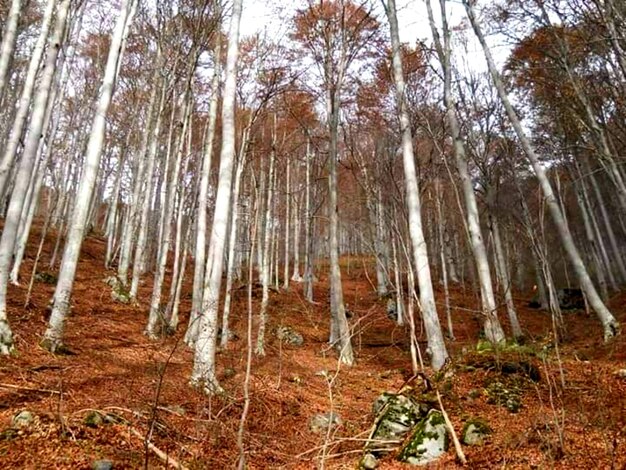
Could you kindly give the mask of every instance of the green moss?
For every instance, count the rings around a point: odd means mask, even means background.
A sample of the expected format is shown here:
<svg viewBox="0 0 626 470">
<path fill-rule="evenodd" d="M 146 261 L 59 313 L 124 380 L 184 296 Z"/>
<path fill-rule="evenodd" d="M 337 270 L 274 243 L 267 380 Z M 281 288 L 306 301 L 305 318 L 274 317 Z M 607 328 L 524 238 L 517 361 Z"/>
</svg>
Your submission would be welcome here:
<svg viewBox="0 0 626 470">
<path fill-rule="evenodd" d="M 95 411 L 90 411 L 85 417 L 83 421 L 83 424 L 89 427 L 96 428 L 100 426 L 104 423 L 104 419 L 103 417 L 99 412 Z"/>
<path fill-rule="evenodd" d="M 467 445 L 480 445 L 484 442 L 485 437 L 492 433 L 492 430 L 488 424 L 483 420 L 479 418 L 472 418 L 467 421 L 464 426 L 461 435 L 462 442 Z"/>
<path fill-rule="evenodd" d="M 445 426 L 445 420 L 441 412 L 435 410 L 431 410 L 426 418 L 417 425 L 414 432 L 409 440 L 398 455 L 398 460 L 417 465 L 426 463 L 438 457 L 439 455 L 448 450 L 449 444 L 449 438 Z M 438 446 L 438 441 L 442 442 Z"/>
<path fill-rule="evenodd" d="M 499 381 L 494 381 L 487 386 L 485 390 L 488 398 L 487 402 L 491 404 L 496 404 L 504 407 L 512 413 L 516 413 L 522 408 L 521 394 L 521 390 L 512 383 L 506 385 Z"/>
<path fill-rule="evenodd" d="M 482 340 L 479 340 L 476 346 L 476 351 L 480 353 L 489 352 L 493 352 L 494 350 L 494 346 L 492 343 L 485 339 L 480 339 Z"/>
<path fill-rule="evenodd" d="M 35 278 L 36 281 L 41 282 L 47 284 L 56 284 L 57 280 L 57 276 L 56 275 L 49 272 L 40 272 L 36 273 Z"/>
<path fill-rule="evenodd" d="M 475 426 L 476 430 L 484 434 L 491 434 L 492 430 L 490 426 L 483 419 L 479 418 L 470 418 L 465 424 L 462 431 L 462 435 L 464 436 L 470 426 Z"/>
</svg>

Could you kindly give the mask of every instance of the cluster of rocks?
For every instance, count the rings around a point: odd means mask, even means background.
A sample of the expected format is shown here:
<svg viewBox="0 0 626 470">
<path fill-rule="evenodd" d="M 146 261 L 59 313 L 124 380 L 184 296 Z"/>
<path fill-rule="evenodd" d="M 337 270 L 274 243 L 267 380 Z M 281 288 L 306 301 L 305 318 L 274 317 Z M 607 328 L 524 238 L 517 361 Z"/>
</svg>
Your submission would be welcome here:
<svg viewBox="0 0 626 470">
<path fill-rule="evenodd" d="M 426 465 L 437 460 L 447 452 L 450 444 L 450 438 L 443 414 L 437 407 L 435 398 L 426 393 L 416 397 L 409 391 L 402 393 L 384 393 L 373 403 L 373 413 L 376 417 L 374 427 L 364 449 L 364 454 L 359 464 L 359 469 L 370 470 L 377 467 L 379 458 L 398 449 L 397 460 L 416 466 Z M 491 431 L 482 420 L 471 420 L 466 423 L 461 440 L 467 445 L 481 445 Z"/>
</svg>

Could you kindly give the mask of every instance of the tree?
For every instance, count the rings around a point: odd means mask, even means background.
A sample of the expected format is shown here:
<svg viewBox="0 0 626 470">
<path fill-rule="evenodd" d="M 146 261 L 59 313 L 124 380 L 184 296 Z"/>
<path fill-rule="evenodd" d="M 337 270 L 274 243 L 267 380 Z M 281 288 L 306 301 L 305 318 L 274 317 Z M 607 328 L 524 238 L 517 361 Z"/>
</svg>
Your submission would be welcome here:
<svg viewBox="0 0 626 470">
<path fill-rule="evenodd" d="M 330 343 L 337 346 L 342 363 L 350 365 L 355 362 L 350 340 L 350 333 L 345 311 L 339 261 L 339 251 L 338 228 L 339 222 L 337 192 L 337 162 L 339 157 L 338 140 L 342 94 L 351 67 L 371 55 L 376 45 L 379 24 L 365 6 L 342 0 L 310 3 L 308 8 L 298 11 L 295 18 L 295 30 L 292 36 L 315 61 L 325 95 L 326 117 L 329 141 L 328 148 L 328 178 L 329 246 L 331 301 L 331 320 Z"/>
<path fill-rule="evenodd" d="M 415 264 L 419 286 L 420 304 L 423 319 L 427 334 L 432 366 L 435 370 L 439 370 L 445 363 L 448 356 L 437 312 L 432 284 L 427 247 L 422 227 L 421 206 L 415 163 L 413 140 L 405 95 L 404 74 L 402 64 L 395 0 L 388 0 L 386 10 L 391 32 L 393 71 L 396 88 L 397 103 L 400 121 L 402 140 L 402 149 L 405 179 L 405 186 L 413 260 Z"/>
<path fill-rule="evenodd" d="M 237 75 L 237 63 L 239 51 L 239 28 L 242 10 L 242 0 L 234 0 L 229 32 L 222 110 L 222 144 L 220 156 L 220 167 L 216 200 L 204 281 L 202 311 L 199 320 L 198 335 L 195 346 L 194 365 L 191 378 L 191 384 L 210 394 L 220 390 L 215 371 L 215 358 L 217 335 L 217 322 L 224 255 L 228 230 L 228 223 L 231 206 L 231 191 L 235 152 L 235 102 Z"/>
<path fill-rule="evenodd" d="M 581 287 L 586 296 L 589 303 L 597 315 L 603 327 L 605 342 L 619 334 L 619 325 L 600 297 L 589 275 L 586 267 L 581 257 L 554 193 L 552 186 L 546 175 L 545 169 L 541 164 L 535 151 L 523 128 L 519 118 L 510 101 L 500 74 L 497 69 L 481 28 L 477 20 L 473 4 L 466 0 L 463 0 L 466 12 L 475 34 L 480 43 L 483 50 L 491 77 L 511 123 L 523 149 L 532 166 L 538 180 L 552 218 L 570 262 L 574 269 Z"/>
<path fill-rule="evenodd" d="M 90 203 L 98 172 L 106 130 L 106 117 L 113 94 L 118 71 L 118 65 L 121 61 L 122 46 L 124 39 L 128 33 L 136 5 L 136 0 L 122 0 L 117 21 L 111 37 L 111 43 L 95 115 L 92 124 L 84 162 L 82 175 L 77 193 L 77 198 L 69 228 L 65 247 L 53 300 L 52 311 L 48 327 L 44 335 L 43 345 L 52 352 L 60 352 L 63 348 L 63 341 L 64 323 L 70 308 L 72 290 L 81 247 L 89 214 Z"/>
</svg>

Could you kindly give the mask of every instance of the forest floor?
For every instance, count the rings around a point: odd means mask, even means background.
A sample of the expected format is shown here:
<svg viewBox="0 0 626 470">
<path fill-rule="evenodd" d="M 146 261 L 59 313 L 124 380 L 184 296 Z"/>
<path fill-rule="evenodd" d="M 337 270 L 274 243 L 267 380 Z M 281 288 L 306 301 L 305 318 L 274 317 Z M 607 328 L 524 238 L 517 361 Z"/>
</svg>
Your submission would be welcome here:
<svg viewBox="0 0 626 470">
<path fill-rule="evenodd" d="M 66 342 L 73 355 L 53 356 L 38 345 L 46 326 L 46 309 L 55 285 L 36 282 L 31 306 L 23 307 L 32 258 L 25 259 L 23 284 L 9 288 L 9 316 L 19 354 L 0 360 L 0 432 L 0 468 L 90 468 L 96 459 L 110 459 L 116 468 L 162 468 L 166 465 L 147 445 L 145 437 L 151 429 L 151 442 L 166 455 L 191 469 L 234 468 L 238 453 L 236 442 L 242 408 L 246 353 L 246 289 L 236 290 L 231 321 L 239 338 L 218 354 L 218 373 L 226 395 L 209 398 L 188 386 L 193 356 L 182 340 L 190 306 L 190 281 L 184 286 L 181 327 L 176 335 L 154 342 L 143 335 L 151 289 L 150 278 L 143 285 L 137 307 L 114 302 L 103 279 L 112 274 L 103 268 L 105 240 L 91 235 L 84 244 L 74 291 L 73 309 L 66 326 Z M 386 302 L 378 300 L 363 272 L 363 259 L 343 259 L 345 298 L 351 312 L 357 365 L 339 370 L 335 355 L 328 347 L 328 291 L 324 276 L 315 287 L 316 305 L 309 305 L 302 297 L 300 284 L 291 284 L 291 290 L 270 293 L 267 356 L 254 359 L 251 380 L 251 401 L 244 439 L 250 468 L 317 468 L 323 455 L 326 468 L 355 468 L 373 423 L 372 402 L 384 391 L 398 391 L 412 377 L 407 329 L 386 318 Z M 521 389 L 522 408 L 514 414 L 501 406 L 489 403 L 483 387 L 499 372 L 480 366 L 491 353 L 475 352 L 481 324 L 473 312 L 478 303 L 474 293 L 457 288 L 451 293 L 456 341 L 449 343 L 455 373 L 442 388 L 443 402 L 458 434 L 467 418 L 482 417 L 494 431 L 481 447 L 464 447 L 469 468 L 626 468 L 626 380 L 616 373 L 626 367 L 626 334 L 605 345 L 598 322 L 583 312 L 565 313 L 569 337 L 555 352 L 549 314 L 526 308 L 527 299 L 518 299 L 520 320 L 528 336 L 527 346 L 507 354 L 534 365 L 542 374 L 538 382 L 525 381 Z M 328 437 L 311 432 L 309 418 L 332 408 L 343 421 Z M 280 325 L 290 325 L 305 337 L 301 348 L 283 346 L 270 332 Z M 34 423 L 18 432 L 10 431 L 12 417 L 23 409 L 36 414 Z M 611 299 L 610 307 L 622 323 L 626 325 L 626 294 Z M 452 448 L 433 468 L 458 467 Z M 95 423 L 93 410 L 119 418 L 118 423 Z M 380 461 L 383 469 L 407 468 L 391 455 Z M 47 266 L 54 241 L 52 237 L 45 245 L 42 266 Z M 34 230 L 29 255 L 35 254 L 39 234 Z M 257 290 L 253 307 L 256 318 L 260 297 Z"/>
</svg>

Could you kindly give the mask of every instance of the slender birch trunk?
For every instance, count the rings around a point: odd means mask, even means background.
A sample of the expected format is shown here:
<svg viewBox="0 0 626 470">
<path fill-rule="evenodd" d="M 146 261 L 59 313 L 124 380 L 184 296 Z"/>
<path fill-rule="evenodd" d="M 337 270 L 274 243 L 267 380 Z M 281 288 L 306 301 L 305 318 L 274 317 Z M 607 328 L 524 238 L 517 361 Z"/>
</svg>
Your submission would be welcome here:
<svg viewBox="0 0 626 470">
<path fill-rule="evenodd" d="M 178 141 L 178 146 L 169 181 L 167 179 L 168 174 L 164 174 L 166 188 L 162 221 L 162 231 L 161 242 L 158 249 L 158 258 L 153 285 L 153 289 L 148 322 L 144 333 L 151 339 L 157 339 L 162 332 L 163 328 L 167 326 L 161 310 L 162 287 L 165 277 L 165 273 L 171 240 L 172 219 L 174 214 L 176 196 L 184 149 L 191 118 L 191 112 L 193 99 L 191 95 L 191 78 L 194 69 L 190 66 L 188 81 L 185 92 L 184 104 L 181 117 L 183 125 Z M 179 202 L 183 202 L 181 198 L 183 193 L 179 191 Z"/>
<path fill-rule="evenodd" d="M 604 336 L 605 342 L 620 333 L 619 324 L 603 302 L 596 289 L 590 277 L 562 213 L 544 169 L 534 149 L 523 128 L 515 110 L 510 102 L 503 83 L 481 29 L 476 19 L 473 6 L 467 0 L 463 0 L 468 18 L 483 50 L 493 82 L 517 136 L 532 166 L 537 177 L 547 205 L 568 257 L 575 271 L 581 287 L 591 307 L 595 312 L 604 329 Z"/>
<path fill-rule="evenodd" d="M 141 190 L 144 184 L 144 175 L 151 179 L 151 176 L 145 172 L 146 164 L 146 156 L 148 149 L 150 136 L 153 136 L 150 131 L 153 118 L 158 91 L 158 80 L 156 80 L 151 93 L 145 119 L 145 127 L 139 151 L 136 155 L 136 168 L 132 194 L 129 202 L 130 208 L 128 219 L 124 227 L 121 239 L 121 246 L 117 277 L 125 287 L 128 283 L 128 272 L 130 264 L 133 242 L 138 223 L 138 218 L 142 205 L 140 202 L 141 198 Z M 161 48 L 157 47 L 157 58 L 155 62 L 157 69 L 161 64 Z"/>
<path fill-rule="evenodd" d="M 290 253 L 289 248 L 290 250 L 290 225 L 291 217 L 290 219 L 291 205 L 291 185 L 290 176 L 291 169 L 290 160 L 287 159 L 286 167 L 285 200 L 285 234 L 284 247 L 283 286 L 284 290 L 289 288 L 289 279 L 290 261 L 289 257 Z"/>
<path fill-rule="evenodd" d="M 272 149 L 270 156 L 268 175 L 268 186 L 266 198 L 265 213 L 265 228 L 263 236 L 263 255 L 261 269 L 262 291 L 262 298 L 259 317 L 259 324 L 257 336 L 257 341 L 255 353 L 259 356 L 265 356 L 265 332 L 267 320 L 267 311 L 269 299 L 270 269 L 270 257 L 272 253 L 270 245 L 271 239 L 271 235 L 274 224 L 272 220 L 273 214 L 274 173 L 275 161 L 275 153 L 274 146 L 275 142 L 273 142 Z"/>
<path fill-rule="evenodd" d="M 230 212 L 232 181 L 235 152 L 235 105 L 237 74 L 237 63 L 239 51 L 239 30 L 242 8 L 242 0 L 234 0 L 230 27 L 222 110 L 222 145 L 220 159 L 220 169 L 213 222 L 209 247 L 209 255 L 207 259 L 207 269 L 205 273 L 202 311 L 199 321 L 199 329 L 195 350 L 194 363 L 191 378 L 191 385 L 201 386 L 204 392 L 210 394 L 220 390 L 215 371 L 215 360 L 217 333 L 217 322 L 221 282 L 223 270 L 224 253 Z"/>
<path fill-rule="evenodd" d="M 312 252 L 313 234 L 311 198 L 311 161 L 312 156 L 310 152 L 310 144 L 307 142 L 305 177 L 305 207 L 306 211 L 305 220 L 305 251 L 304 290 L 304 295 L 307 301 L 313 303 L 313 273 Z"/>
<path fill-rule="evenodd" d="M 405 86 L 402 62 L 395 0 L 388 0 L 386 11 L 390 26 L 393 60 L 393 72 L 396 89 L 396 96 L 401 128 L 403 162 L 405 177 L 405 186 L 409 223 L 409 229 L 416 272 L 419 288 L 419 292 L 422 315 L 428 340 L 428 350 L 433 368 L 438 371 L 445 363 L 448 355 L 437 313 L 431 277 L 427 247 L 422 226 L 421 207 L 410 121 L 405 98 Z"/>
<path fill-rule="evenodd" d="M 121 46 L 135 10 L 136 4 L 134 0 L 122 0 L 119 14 L 115 28 L 111 37 L 111 43 L 106 66 L 96 110 L 93 121 L 87 150 L 83 164 L 82 176 L 78 189 L 76 201 L 69 227 L 68 234 L 53 300 L 52 312 L 42 345 L 47 349 L 54 353 L 62 350 L 62 343 L 65 319 L 69 311 L 73 284 L 86 225 L 90 201 L 98 173 L 106 129 L 106 117 L 113 94 L 118 63 L 121 62 Z"/>
<path fill-rule="evenodd" d="M 301 238 L 300 234 L 301 228 L 301 222 L 300 217 L 301 211 L 300 207 L 301 201 L 301 197 L 293 197 L 292 209 L 293 239 L 293 267 L 291 280 L 299 283 L 303 281 L 303 278 L 300 273 L 300 242 Z"/>
<path fill-rule="evenodd" d="M 523 334 L 516 311 L 512 294 L 512 284 L 508 270 L 507 264 L 498 222 L 495 216 L 491 215 L 490 225 L 492 230 L 495 253 L 496 272 L 500 279 L 500 282 L 503 293 L 512 332 L 515 339 L 523 338 Z"/>
</svg>

